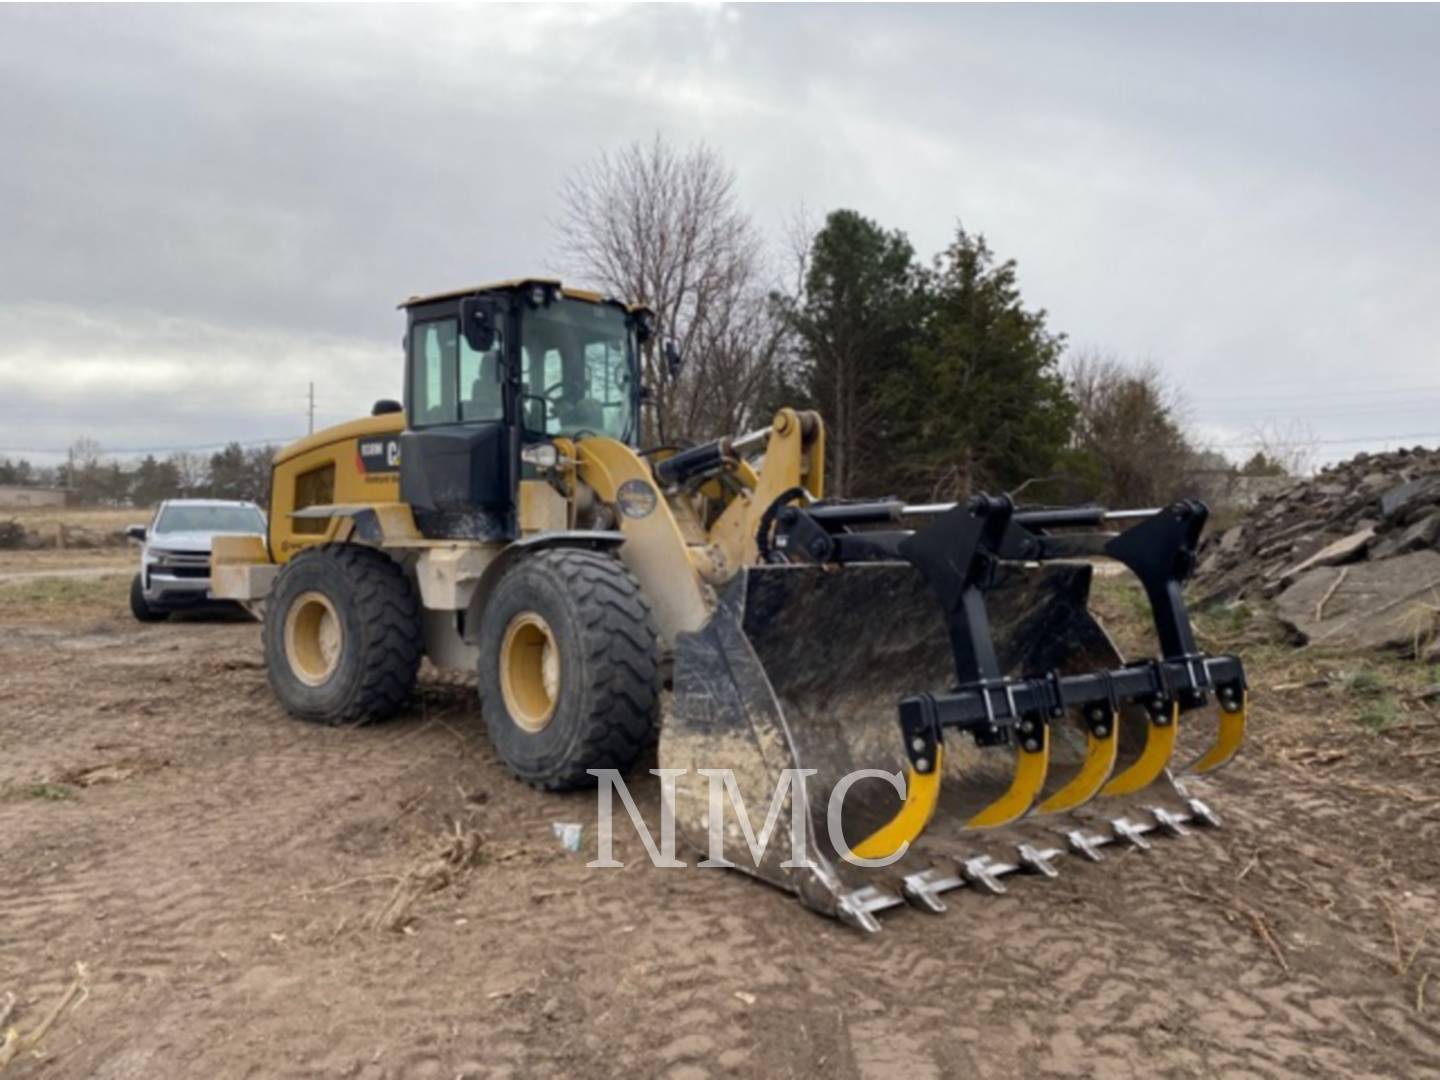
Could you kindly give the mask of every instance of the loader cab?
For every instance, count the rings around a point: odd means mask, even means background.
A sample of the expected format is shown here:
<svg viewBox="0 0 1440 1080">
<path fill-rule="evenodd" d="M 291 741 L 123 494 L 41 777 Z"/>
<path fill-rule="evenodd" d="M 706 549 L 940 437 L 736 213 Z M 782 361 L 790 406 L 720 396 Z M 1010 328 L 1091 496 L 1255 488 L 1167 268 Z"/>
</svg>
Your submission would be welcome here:
<svg viewBox="0 0 1440 1080">
<path fill-rule="evenodd" d="M 405 406 L 407 429 L 400 438 L 400 493 L 426 537 L 507 541 L 518 535 L 516 514 L 523 448 L 560 438 L 606 437 L 633 445 L 639 430 L 639 350 L 654 323 L 650 313 L 546 280 L 528 280 L 409 300 L 407 304 Z"/>
</svg>

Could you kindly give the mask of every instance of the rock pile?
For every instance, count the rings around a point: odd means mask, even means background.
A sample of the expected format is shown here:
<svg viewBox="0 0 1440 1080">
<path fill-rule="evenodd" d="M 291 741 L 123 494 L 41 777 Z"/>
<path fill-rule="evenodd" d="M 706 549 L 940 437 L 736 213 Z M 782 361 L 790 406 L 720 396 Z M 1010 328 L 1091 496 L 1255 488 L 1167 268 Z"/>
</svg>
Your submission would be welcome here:
<svg viewBox="0 0 1440 1080">
<path fill-rule="evenodd" d="M 1431 658 L 1440 658 L 1436 630 L 1440 625 L 1440 450 L 1413 449 L 1381 454 L 1363 454 L 1263 498 L 1242 522 L 1204 543 L 1193 588 L 1198 606 L 1234 599 L 1273 601 L 1277 615 L 1305 641 L 1345 647 L 1395 647 Z"/>
</svg>

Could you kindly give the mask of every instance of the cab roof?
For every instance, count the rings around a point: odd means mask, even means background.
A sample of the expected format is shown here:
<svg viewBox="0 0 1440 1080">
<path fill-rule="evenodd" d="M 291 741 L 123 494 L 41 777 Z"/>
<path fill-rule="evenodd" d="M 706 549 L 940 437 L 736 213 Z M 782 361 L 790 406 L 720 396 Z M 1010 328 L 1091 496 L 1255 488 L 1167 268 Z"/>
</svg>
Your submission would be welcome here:
<svg viewBox="0 0 1440 1080">
<path fill-rule="evenodd" d="M 607 297 L 598 292 L 564 286 L 559 279 L 551 277 L 528 277 L 497 281 L 441 292 L 423 295 L 413 295 L 400 303 L 399 308 L 403 310 L 426 304 L 465 297 L 488 292 L 514 291 L 534 285 L 540 285 L 559 288 L 563 296 L 591 303 L 614 303 L 629 311 L 651 310 L 647 304 L 631 304 L 613 297 Z"/>
</svg>

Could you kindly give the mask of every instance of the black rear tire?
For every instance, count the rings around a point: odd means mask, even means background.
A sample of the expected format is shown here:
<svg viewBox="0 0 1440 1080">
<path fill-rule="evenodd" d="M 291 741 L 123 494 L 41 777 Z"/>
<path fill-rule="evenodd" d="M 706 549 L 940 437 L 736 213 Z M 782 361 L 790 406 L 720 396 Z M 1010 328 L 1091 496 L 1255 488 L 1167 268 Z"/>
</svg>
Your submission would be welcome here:
<svg viewBox="0 0 1440 1080">
<path fill-rule="evenodd" d="M 143 623 L 161 622 L 169 618 L 170 612 L 153 608 L 149 605 L 144 597 L 142 579 L 138 572 L 132 579 L 129 600 L 131 612 L 136 619 Z"/>
<path fill-rule="evenodd" d="M 294 557 L 281 570 L 265 606 L 263 637 L 268 679 L 277 698 L 291 714 L 303 720 L 330 725 L 360 725 L 389 718 L 404 708 L 412 696 L 422 652 L 421 608 L 416 589 L 399 565 L 379 550 L 342 544 L 310 549 Z M 308 610 L 330 619 L 329 640 L 334 647 L 325 659 L 313 658 L 309 672 L 295 643 L 302 635 L 299 625 Z M 316 670 L 328 662 L 328 671 Z"/>
<path fill-rule="evenodd" d="M 587 769 L 628 769 L 653 741 L 657 709 L 657 640 L 648 604 L 635 577 L 614 557 L 586 550 L 549 549 L 526 556 L 506 571 L 484 604 L 479 630 L 479 692 L 488 733 L 501 759 L 518 777 L 546 790 L 564 790 L 595 784 Z M 533 714 L 528 728 L 513 715 L 507 697 L 502 674 L 508 633 L 515 626 L 537 617 L 548 630 L 551 646 L 558 655 L 558 685 L 550 703 L 550 714 L 537 731 Z"/>
</svg>

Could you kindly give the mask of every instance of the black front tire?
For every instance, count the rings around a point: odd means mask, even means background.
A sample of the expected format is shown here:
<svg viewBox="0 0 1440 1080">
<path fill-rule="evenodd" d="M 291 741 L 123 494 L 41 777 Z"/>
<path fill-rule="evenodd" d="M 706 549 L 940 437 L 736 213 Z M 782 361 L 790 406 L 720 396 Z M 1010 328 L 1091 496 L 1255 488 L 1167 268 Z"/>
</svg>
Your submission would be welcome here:
<svg viewBox="0 0 1440 1080">
<path fill-rule="evenodd" d="M 422 652 L 421 607 L 415 586 L 396 563 L 379 550 L 342 544 L 306 550 L 289 561 L 281 570 L 265 606 L 263 634 L 267 673 L 274 694 L 291 714 L 306 721 L 332 725 L 360 725 L 390 718 L 408 704 L 415 686 Z M 292 652 L 286 648 L 287 618 L 296 604 L 314 603 L 316 594 L 329 604 L 338 625 L 338 653 L 332 670 L 320 681 L 305 678 L 292 664 Z"/>
<path fill-rule="evenodd" d="M 594 785 L 588 769 L 628 769 L 652 743 L 657 721 L 657 639 L 649 608 L 637 580 L 616 558 L 587 550 L 551 549 L 528 555 L 508 569 L 484 604 L 479 631 L 478 681 L 483 715 L 493 745 L 508 768 L 525 781 L 550 791 Z M 503 649 L 511 622 L 537 615 L 550 629 L 558 659 L 558 686 L 550 717 L 540 730 L 527 729 L 511 715 L 502 684 Z"/>
<path fill-rule="evenodd" d="M 145 623 L 161 622 L 169 618 L 170 612 L 153 608 L 148 604 L 144 596 L 142 578 L 138 572 L 133 578 L 130 590 L 129 602 L 131 611 L 136 620 Z"/>
</svg>

